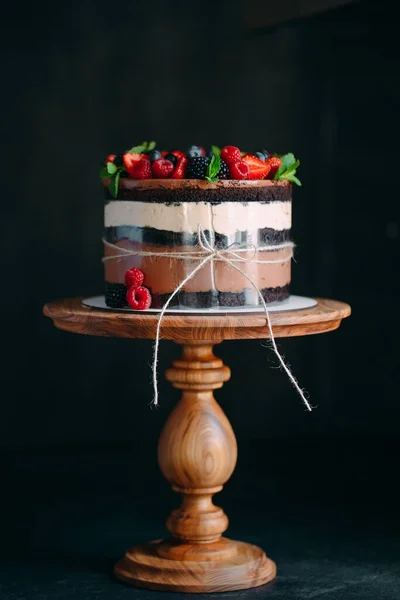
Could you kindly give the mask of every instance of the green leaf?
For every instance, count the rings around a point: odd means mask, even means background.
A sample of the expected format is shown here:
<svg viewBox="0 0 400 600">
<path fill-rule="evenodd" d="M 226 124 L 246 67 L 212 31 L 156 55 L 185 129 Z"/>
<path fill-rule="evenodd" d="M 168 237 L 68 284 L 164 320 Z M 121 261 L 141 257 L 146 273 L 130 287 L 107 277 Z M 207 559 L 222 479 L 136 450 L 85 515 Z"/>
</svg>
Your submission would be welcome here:
<svg viewBox="0 0 400 600">
<path fill-rule="evenodd" d="M 213 154 L 217 156 L 220 156 L 221 152 L 221 148 L 217 147 L 219 146 L 212 145 L 211 148 Z"/>
<path fill-rule="evenodd" d="M 281 179 L 289 181 L 295 183 L 299 186 L 301 186 L 302 185 L 299 179 L 293 174 L 289 174 L 286 176 L 281 177 Z"/>
<path fill-rule="evenodd" d="M 293 153 L 287 153 L 289 154 L 281 155 L 280 157 L 282 161 L 283 167 L 284 165 L 285 170 L 288 170 L 296 161 L 295 157 L 294 157 Z"/>
<path fill-rule="evenodd" d="M 207 169 L 206 178 L 210 180 L 211 179 L 217 178 L 218 173 L 220 169 L 221 161 L 220 156 L 215 154 L 213 154 L 213 155 Z"/>
<path fill-rule="evenodd" d="M 114 163 L 110 162 L 108 162 L 106 168 L 109 175 L 115 174 L 118 169 Z"/>
<path fill-rule="evenodd" d="M 118 190 L 120 175 L 121 171 L 117 169 L 117 171 L 113 176 L 110 182 L 109 189 L 109 190 L 111 194 L 114 198 L 117 198 L 118 194 Z"/>
<path fill-rule="evenodd" d="M 154 149 L 155 149 L 156 145 L 156 142 L 154 141 L 152 141 L 148 143 L 146 151 L 148 152 Z"/>
<path fill-rule="evenodd" d="M 100 177 L 106 179 L 110 177 L 110 175 L 106 167 L 103 167 L 100 172 Z"/>
<path fill-rule="evenodd" d="M 146 142 L 142 142 L 142 144 L 135 146 L 128 150 L 129 153 L 140 153 L 138 154 L 145 152 L 148 146 L 148 143 Z"/>
<path fill-rule="evenodd" d="M 275 180 L 279 180 L 280 179 L 282 174 L 284 173 L 285 169 L 284 165 L 282 164 L 281 164 L 276 173 L 274 177 Z"/>
<path fill-rule="evenodd" d="M 219 181 L 218 177 L 212 177 L 206 176 L 206 179 L 210 182 L 215 182 Z"/>
</svg>

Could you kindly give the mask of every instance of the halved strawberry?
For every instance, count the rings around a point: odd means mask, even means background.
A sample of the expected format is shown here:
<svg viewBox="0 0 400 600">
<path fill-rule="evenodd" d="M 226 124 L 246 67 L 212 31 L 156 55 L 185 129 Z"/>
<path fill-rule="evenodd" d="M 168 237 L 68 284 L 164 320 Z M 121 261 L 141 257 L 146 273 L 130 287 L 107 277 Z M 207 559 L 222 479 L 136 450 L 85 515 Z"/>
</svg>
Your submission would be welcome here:
<svg viewBox="0 0 400 600">
<path fill-rule="evenodd" d="M 269 165 L 267 161 L 265 162 L 254 156 L 255 155 L 247 154 L 242 157 L 242 161 L 243 161 L 248 165 L 249 169 L 248 179 L 256 180 L 260 180 L 265 178 L 269 173 L 271 169 L 271 165 Z"/>
<path fill-rule="evenodd" d="M 128 152 L 123 155 L 123 160 L 126 171 L 128 172 L 131 177 L 134 177 L 134 168 L 136 164 L 140 160 L 144 159 L 149 160 L 149 159 L 148 155 L 144 154 L 132 153 Z"/>
<path fill-rule="evenodd" d="M 270 165 L 271 169 L 269 173 L 268 174 L 268 179 L 273 179 L 280 166 L 282 165 L 282 161 L 280 157 L 276 156 L 271 156 L 270 158 L 266 160 L 266 163 Z"/>
<path fill-rule="evenodd" d="M 179 150 L 174 150 L 170 152 L 173 154 L 179 159 L 183 157 L 186 157 L 185 153 Z"/>
<path fill-rule="evenodd" d="M 175 168 L 172 174 L 171 178 L 174 179 L 182 179 L 185 177 L 188 160 L 182 152 L 182 155 L 178 160 Z"/>
</svg>

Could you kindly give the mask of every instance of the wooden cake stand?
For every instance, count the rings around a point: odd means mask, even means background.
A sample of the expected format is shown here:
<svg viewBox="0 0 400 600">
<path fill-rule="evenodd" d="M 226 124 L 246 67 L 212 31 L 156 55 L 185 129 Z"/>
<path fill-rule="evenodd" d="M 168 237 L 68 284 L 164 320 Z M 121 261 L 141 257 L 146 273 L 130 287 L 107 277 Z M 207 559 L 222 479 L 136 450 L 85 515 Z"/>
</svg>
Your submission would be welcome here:
<svg viewBox="0 0 400 600">
<path fill-rule="evenodd" d="M 276 565 L 256 546 L 222 537 L 228 526 L 228 519 L 223 510 L 212 503 L 212 496 L 219 492 L 234 470 L 237 457 L 236 439 L 228 419 L 214 398 L 213 391 L 221 387 L 230 377 L 230 369 L 213 354 L 213 346 L 223 340 L 269 338 L 265 315 L 258 314 L 203 315 L 197 316 L 166 314 L 162 322 L 162 338 L 175 341 L 183 346 L 182 356 L 166 372 L 166 378 L 173 386 L 182 390 L 182 398 L 169 416 L 159 441 L 158 460 L 163 475 L 182 496 L 182 505 L 170 514 L 166 522 L 171 538 L 132 547 L 114 567 L 115 575 L 125 582 L 146 588 L 179 592 L 219 592 L 257 587 L 270 581 L 276 576 Z M 72 332 L 90 335 L 129 338 L 154 338 L 158 316 L 153 314 L 109 311 L 82 306 L 80 297 L 45 304 L 44 314 L 52 319 L 56 327 Z M 350 305 L 333 300 L 319 299 L 316 307 L 303 310 L 269 313 L 275 337 L 291 337 L 329 332 L 338 328 L 342 320 L 350 314 Z"/>
</svg>

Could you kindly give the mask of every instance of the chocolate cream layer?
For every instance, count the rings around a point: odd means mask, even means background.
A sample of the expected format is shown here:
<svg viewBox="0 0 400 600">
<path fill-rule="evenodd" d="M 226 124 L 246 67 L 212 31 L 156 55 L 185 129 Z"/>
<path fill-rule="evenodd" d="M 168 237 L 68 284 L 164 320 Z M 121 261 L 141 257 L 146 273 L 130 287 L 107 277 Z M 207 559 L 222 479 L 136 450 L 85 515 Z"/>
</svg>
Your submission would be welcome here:
<svg viewBox="0 0 400 600">
<path fill-rule="evenodd" d="M 125 179 L 120 182 L 119 198 L 115 200 L 107 199 L 105 207 L 105 239 L 116 247 L 105 246 L 105 256 L 114 256 L 120 253 L 118 247 L 134 252 L 145 252 L 156 256 L 126 256 L 105 261 L 105 278 L 108 283 L 123 284 L 126 270 L 135 266 L 145 273 L 145 284 L 160 298 L 167 297 L 188 274 L 197 266 L 198 261 L 162 256 L 170 252 L 192 252 L 198 241 L 197 233 L 199 225 L 215 248 L 225 248 L 233 244 L 246 243 L 259 248 L 255 255 L 253 249 L 239 254 L 246 262 L 236 263 L 265 294 L 266 300 L 287 298 L 291 270 L 290 248 L 262 252 L 262 247 L 284 243 L 290 240 L 291 216 L 291 186 L 287 182 L 261 181 L 222 181 L 210 183 L 199 180 L 164 181 L 156 180 L 137 181 Z M 189 300 L 197 292 L 212 298 L 219 293 L 224 295 L 221 299 L 233 305 L 255 303 L 249 283 L 243 275 L 222 261 L 214 261 L 208 264 L 185 285 L 184 292 Z M 273 264 L 265 262 L 272 260 Z"/>
</svg>

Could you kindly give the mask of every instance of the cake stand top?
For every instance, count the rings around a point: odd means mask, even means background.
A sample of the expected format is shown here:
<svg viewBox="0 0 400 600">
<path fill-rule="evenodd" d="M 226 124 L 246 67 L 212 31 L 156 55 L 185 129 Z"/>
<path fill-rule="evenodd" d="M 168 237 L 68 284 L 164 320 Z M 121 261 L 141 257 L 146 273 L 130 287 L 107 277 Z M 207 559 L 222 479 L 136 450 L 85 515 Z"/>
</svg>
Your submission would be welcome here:
<svg viewBox="0 0 400 600">
<path fill-rule="evenodd" d="M 45 315 L 51 318 L 57 328 L 76 333 L 108 337 L 154 339 L 158 320 L 158 314 L 134 313 L 102 310 L 84 306 L 80 297 L 52 301 L 45 305 L 43 311 Z M 264 313 L 242 313 L 225 315 L 194 315 L 164 314 L 161 326 L 161 338 L 183 343 L 199 340 L 219 341 L 233 339 L 246 339 L 269 338 L 269 332 Z M 351 309 L 348 304 L 336 300 L 317 298 L 317 306 L 302 310 L 271 312 L 270 317 L 275 337 L 291 337 L 329 332 L 338 328 L 342 320 L 350 315 Z"/>
</svg>

